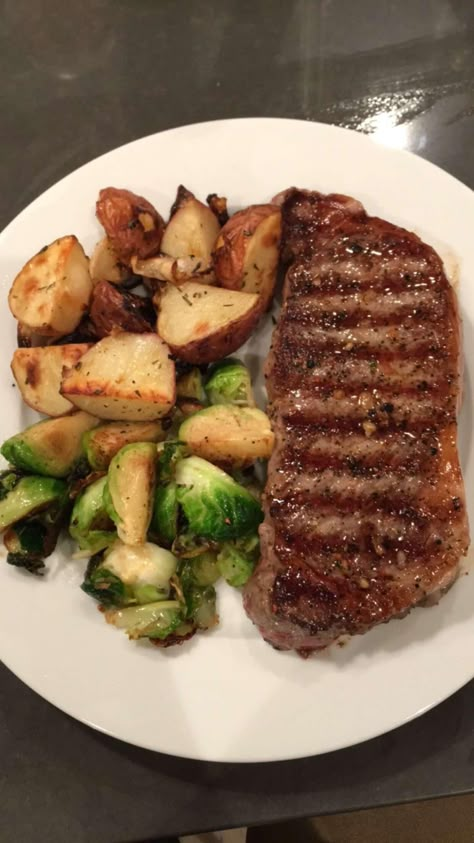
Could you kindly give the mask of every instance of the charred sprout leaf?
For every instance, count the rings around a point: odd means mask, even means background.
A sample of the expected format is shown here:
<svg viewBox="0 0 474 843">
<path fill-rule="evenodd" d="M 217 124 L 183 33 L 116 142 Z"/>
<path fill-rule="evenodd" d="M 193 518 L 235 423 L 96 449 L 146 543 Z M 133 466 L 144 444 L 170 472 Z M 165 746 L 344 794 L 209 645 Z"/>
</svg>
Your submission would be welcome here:
<svg viewBox="0 0 474 843">
<path fill-rule="evenodd" d="M 177 561 L 170 552 L 151 543 L 131 547 L 118 540 L 103 556 L 94 556 L 89 564 L 82 588 L 103 605 L 121 607 L 136 604 L 145 604 L 168 599 L 171 588 L 170 582 L 176 571 Z"/>
<path fill-rule="evenodd" d="M 255 530 L 263 518 L 261 507 L 252 495 L 223 471 L 200 457 L 190 457 L 181 460 L 176 468 L 177 495 L 187 521 L 189 532 L 197 536 L 201 536 L 216 542 L 242 537 Z"/>
<path fill-rule="evenodd" d="M 210 367 L 205 388 L 210 404 L 230 404 L 245 407 L 255 407 L 255 403 L 249 371 L 243 363 L 237 359 L 230 357 L 219 362 Z"/>
<path fill-rule="evenodd" d="M 95 554 L 112 544 L 116 539 L 116 533 L 114 529 L 114 525 L 107 512 L 104 503 L 104 491 L 107 481 L 106 476 L 97 480 L 82 491 L 75 501 L 71 517 L 69 529 L 70 535 L 78 544 L 79 548 Z"/>
<path fill-rule="evenodd" d="M 71 472 L 68 476 L 68 481 L 72 490 L 79 486 L 80 489 L 81 483 L 91 474 L 91 467 L 86 456 L 85 455 L 80 457 L 80 458 L 74 466 Z"/>
<path fill-rule="evenodd" d="M 82 590 L 101 604 L 106 607 L 127 605 L 129 601 L 129 595 L 128 590 L 120 578 L 107 569 L 103 563 L 101 553 L 92 557 L 89 562 L 86 572 L 84 581 L 81 585 Z"/>
<path fill-rule="evenodd" d="M 234 587 L 240 587 L 244 585 L 252 574 L 259 555 L 259 543 L 258 536 L 254 535 L 241 540 L 224 543 L 217 557 L 217 563 L 219 571 L 228 584 Z"/>
<path fill-rule="evenodd" d="M 173 635 L 184 621 L 182 606 L 178 601 L 162 601 L 148 604 L 107 611 L 105 617 L 108 622 L 125 631 L 131 639 L 147 638 L 163 640 Z"/>
<path fill-rule="evenodd" d="M 151 526 L 152 533 L 157 535 L 158 540 L 166 545 L 171 546 L 177 535 L 179 507 L 177 497 L 177 487 L 175 481 L 170 481 L 169 483 L 157 486 L 155 493 L 154 507 Z"/>
<path fill-rule="evenodd" d="M 9 469 L 0 472 L 0 502 L 4 500 L 17 484 L 23 475 L 20 472 Z"/>
<path fill-rule="evenodd" d="M 189 532 L 179 532 L 172 546 L 172 552 L 180 558 L 184 559 L 193 558 L 201 555 L 216 546 L 216 543 L 202 536 L 197 536 L 193 533 Z"/>
<path fill-rule="evenodd" d="M 4 543 L 8 552 L 7 563 L 24 568 L 33 573 L 39 573 L 44 566 L 44 561 L 54 550 L 62 527 L 66 521 L 70 506 L 66 484 L 61 484 L 64 488 L 49 505 L 44 509 L 11 525 L 4 534 Z M 54 481 L 58 483 L 62 481 Z"/>
<path fill-rule="evenodd" d="M 45 569 L 44 561 L 40 558 L 26 555 L 22 553 L 15 553 L 9 552 L 7 556 L 7 563 L 16 567 L 22 568 L 32 574 L 42 576 Z"/>
</svg>

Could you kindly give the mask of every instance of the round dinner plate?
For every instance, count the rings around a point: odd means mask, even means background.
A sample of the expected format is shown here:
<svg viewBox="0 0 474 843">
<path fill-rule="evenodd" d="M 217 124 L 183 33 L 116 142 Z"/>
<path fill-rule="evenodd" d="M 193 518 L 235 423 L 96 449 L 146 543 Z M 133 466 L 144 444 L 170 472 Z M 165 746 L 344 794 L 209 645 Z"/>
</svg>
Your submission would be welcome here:
<svg viewBox="0 0 474 843">
<path fill-rule="evenodd" d="M 20 679 L 60 709 L 93 727 L 128 742 L 158 751 L 196 759 L 240 762 L 281 760 L 323 753 L 352 745 L 391 730 L 439 703 L 474 676 L 474 576 L 462 576 L 436 607 L 415 610 L 402 621 L 396 620 L 306 660 L 292 653 L 277 652 L 263 641 L 244 613 L 240 592 L 219 586 L 220 627 L 181 646 L 161 651 L 145 642 L 130 643 L 124 634 L 105 623 L 93 602 L 79 588 L 86 562 L 70 559 L 71 548 L 66 541 L 48 562 L 48 574 L 38 579 L 0 562 L 0 657 Z M 102 233 L 94 213 L 98 189 L 109 185 L 125 187 L 145 196 L 166 216 L 178 184 L 184 184 L 203 199 L 212 191 L 228 197 L 231 209 L 266 201 L 289 185 L 354 195 L 365 205 L 367 211 L 418 232 L 441 253 L 458 283 L 463 318 L 466 379 L 460 425 L 460 449 L 472 524 L 474 478 L 472 400 L 474 296 L 474 195 L 468 188 L 438 168 L 410 154 L 385 147 L 366 136 L 329 125 L 277 119 L 241 119 L 199 124 L 171 130 L 130 143 L 85 165 L 49 189 L 20 214 L 0 236 L 1 311 L 0 430 L 1 441 L 35 420 L 13 386 L 9 363 L 16 344 L 15 325 L 5 302 L 10 283 L 22 265 L 45 244 L 64 234 L 75 233 L 89 254 Z M 258 375 L 269 344 L 272 321 L 269 317 L 239 354 Z"/>
</svg>

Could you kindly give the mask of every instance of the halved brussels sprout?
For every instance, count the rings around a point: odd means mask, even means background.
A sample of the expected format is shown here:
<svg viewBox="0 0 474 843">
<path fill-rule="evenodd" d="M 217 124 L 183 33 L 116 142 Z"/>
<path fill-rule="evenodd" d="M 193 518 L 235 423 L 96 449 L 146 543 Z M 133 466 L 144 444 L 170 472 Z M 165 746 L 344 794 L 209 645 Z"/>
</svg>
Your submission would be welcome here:
<svg viewBox="0 0 474 843">
<path fill-rule="evenodd" d="M 228 474 L 205 460 L 194 456 L 180 460 L 176 468 L 177 496 L 186 517 L 190 531 L 197 536 L 202 536 L 218 542 L 241 537 L 255 530 L 263 518 L 263 514 L 259 504 L 247 490 L 237 484 Z"/>
</svg>

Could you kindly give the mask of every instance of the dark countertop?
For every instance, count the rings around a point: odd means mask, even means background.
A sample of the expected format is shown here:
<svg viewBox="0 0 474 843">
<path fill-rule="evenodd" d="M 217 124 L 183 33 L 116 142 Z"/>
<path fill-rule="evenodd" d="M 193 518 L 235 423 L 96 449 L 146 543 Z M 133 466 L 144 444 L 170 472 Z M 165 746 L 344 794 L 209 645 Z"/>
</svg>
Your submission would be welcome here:
<svg viewBox="0 0 474 843">
<path fill-rule="evenodd" d="M 170 127 L 208 119 L 256 115 L 293 117 L 337 123 L 364 131 L 377 131 L 383 113 L 393 126 L 406 126 L 405 145 L 474 187 L 474 7 L 469 0 L 357 0 L 287 0 L 209 0 L 193 3 L 176 0 L 90 0 L 66 5 L 58 0 L 5 0 L 2 6 L 0 63 L 3 95 L 0 174 L 0 224 L 5 224 L 35 196 L 77 166 L 125 141 Z M 124 843 L 194 830 L 268 821 L 463 792 L 474 788 L 474 686 L 473 682 L 426 716 L 388 735 L 354 748 L 314 759 L 266 765 L 201 764 L 138 750 L 90 730 L 54 709 L 3 669 L 0 675 L 1 843 L 64 843 Z"/>
</svg>

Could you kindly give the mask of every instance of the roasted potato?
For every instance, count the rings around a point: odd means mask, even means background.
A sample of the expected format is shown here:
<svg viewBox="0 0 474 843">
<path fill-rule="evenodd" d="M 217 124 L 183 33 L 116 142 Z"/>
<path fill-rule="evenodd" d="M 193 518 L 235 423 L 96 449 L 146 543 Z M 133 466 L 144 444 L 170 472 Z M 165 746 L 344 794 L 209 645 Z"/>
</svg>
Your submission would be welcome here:
<svg viewBox="0 0 474 843">
<path fill-rule="evenodd" d="M 184 420 L 180 426 L 178 436 L 189 448 L 191 452 L 211 462 L 225 466 L 242 467 L 250 465 L 257 459 L 270 457 L 273 446 L 274 438 L 269 419 L 260 409 L 225 405 L 215 405 L 196 412 Z"/>
<path fill-rule="evenodd" d="M 74 366 L 83 355 L 92 347 L 88 344 L 70 344 L 62 346 L 52 346 L 17 349 L 14 353 L 11 365 L 12 371 L 23 399 L 28 406 L 35 410 L 48 416 L 57 417 L 64 415 L 76 409 L 72 403 L 61 395 L 60 390 L 63 368 Z"/>
<path fill-rule="evenodd" d="M 221 197 L 214 193 L 207 196 L 206 200 L 209 206 L 217 218 L 220 225 L 222 226 L 226 224 L 229 218 L 227 207 L 227 197 Z"/>
<path fill-rule="evenodd" d="M 107 281 L 113 284 L 122 284 L 130 277 L 130 270 L 128 266 L 121 261 L 109 238 L 106 236 L 97 243 L 90 259 L 89 269 L 93 285 L 101 281 Z"/>
<path fill-rule="evenodd" d="M 118 331 L 123 331 L 131 333 L 148 333 L 154 331 L 156 316 L 151 300 L 126 291 L 121 291 L 106 281 L 101 281 L 95 287 L 93 291 L 90 308 L 90 318 L 98 337 L 102 338 Z"/>
<path fill-rule="evenodd" d="M 62 335 L 58 338 L 54 338 L 51 342 L 52 345 L 81 344 L 85 343 L 92 344 L 96 343 L 99 338 L 92 323 L 88 313 L 71 333 Z"/>
<path fill-rule="evenodd" d="M 143 259 L 159 252 L 164 226 L 163 219 L 153 206 L 146 199 L 127 190 L 111 187 L 101 189 L 96 206 L 96 215 L 103 226 L 115 252 L 120 260 L 127 265 L 134 254 Z"/>
<path fill-rule="evenodd" d="M 20 323 L 17 323 L 17 344 L 18 348 L 29 348 L 43 346 L 48 344 L 52 338 L 39 335 L 32 331 L 26 326 Z"/>
<path fill-rule="evenodd" d="M 180 359 L 198 365 L 214 361 L 233 353 L 247 340 L 257 324 L 261 311 L 258 295 L 203 285 L 193 282 L 187 282 L 179 287 L 168 284 L 160 294 L 158 302 L 159 312 L 157 326 L 158 335 L 169 345 L 172 352 Z"/>
<path fill-rule="evenodd" d="M 45 247 L 26 264 L 14 280 L 8 299 L 11 312 L 23 327 L 38 335 L 56 337 L 74 330 L 81 320 L 88 306 L 92 290 L 92 284 L 89 272 L 88 260 L 80 243 L 73 234 L 62 237 Z"/>
<path fill-rule="evenodd" d="M 281 233 L 281 210 L 273 205 L 254 205 L 233 215 L 223 228 L 218 238 L 213 256 L 215 274 L 219 283 L 226 288 L 259 294 L 262 311 L 268 308 L 274 292 L 279 256 L 279 248 Z"/>
<path fill-rule="evenodd" d="M 220 226 L 216 216 L 211 209 L 195 198 L 193 194 L 181 185 L 178 189 L 176 199 L 171 210 L 171 216 L 165 230 L 161 244 L 161 250 L 164 254 L 177 258 L 190 256 L 201 260 L 203 269 L 211 265 L 211 255 L 220 230 Z"/>
<path fill-rule="evenodd" d="M 157 419 L 167 414 L 173 405 L 176 397 L 175 368 L 166 344 L 154 333 L 142 334 L 120 333 L 103 339 L 90 349 L 78 363 L 64 373 L 60 393 L 76 406 L 102 419 L 136 421 L 147 421 Z"/>
<path fill-rule="evenodd" d="M 158 255 L 144 260 L 132 256 L 131 265 L 133 272 L 148 279 L 155 279 L 159 281 L 167 281 L 178 285 L 190 280 L 198 281 L 202 283 L 210 284 L 216 282 L 212 266 L 202 260 L 202 258 L 189 256 L 180 258 L 175 258 L 165 255 Z"/>
</svg>

